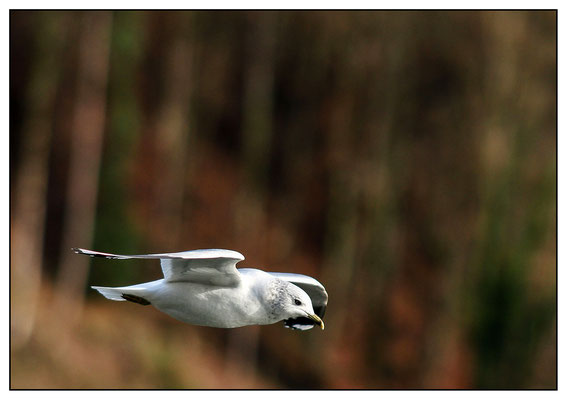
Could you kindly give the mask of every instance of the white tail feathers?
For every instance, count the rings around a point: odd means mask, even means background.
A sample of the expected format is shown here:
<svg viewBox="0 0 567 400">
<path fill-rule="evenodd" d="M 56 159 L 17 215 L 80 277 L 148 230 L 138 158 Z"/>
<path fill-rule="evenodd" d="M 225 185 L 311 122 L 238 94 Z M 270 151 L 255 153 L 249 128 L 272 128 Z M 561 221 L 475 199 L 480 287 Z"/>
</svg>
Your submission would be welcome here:
<svg viewBox="0 0 567 400">
<path fill-rule="evenodd" d="M 91 288 L 96 290 L 105 297 L 110 300 L 119 301 L 126 301 L 122 296 L 123 292 L 121 288 L 101 287 L 95 286 L 91 286 Z"/>
</svg>

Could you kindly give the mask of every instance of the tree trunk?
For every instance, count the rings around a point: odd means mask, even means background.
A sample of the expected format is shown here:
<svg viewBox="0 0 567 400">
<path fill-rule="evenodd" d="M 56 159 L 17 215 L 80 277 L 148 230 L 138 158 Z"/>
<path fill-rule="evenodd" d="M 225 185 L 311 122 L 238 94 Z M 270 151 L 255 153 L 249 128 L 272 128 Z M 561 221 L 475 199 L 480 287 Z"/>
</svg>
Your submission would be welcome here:
<svg viewBox="0 0 567 400">
<path fill-rule="evenodd" d="M 109 50 L 111 23 L 111 14 L 106 12 L 91 12 L 80 15 L 83 19 L 79 58 L 76 108 L 72 124 L 71 148 L 66 212 L 62 243 L 62 259 L 56 284 L 56 296 L 54 305 L 57 313 L 72 323 L 80 315 L 84 297 L 83 292 L 88 275 L 89 258 L 76 256 L 71 250 L 72 247 L 90 247 L 93 238 L 98 190 L 98 183 L 105 122 L 107 76 L 109 65 Z"/>
<path fill-rule="evenodd" d="M 33 331 L 40 290 L 46 201 L 49 156 L 52 137 L 51 121 L 57 84 L 59 77 L 63 31 L 58 23 L 61 19 L 39 14 L 37 23 L 39 27 L 37 50 L 38 58 L 29 88 L 28 99 L 30 117 L 25 122 L 22 131 L 20 163 L 15 180 L 12 194 L 11 253 L 11 323 L 12 345 L 16 348 L 25 344 Z M 43 55 L 50 54 L 49 58 Z"/>
</svg>

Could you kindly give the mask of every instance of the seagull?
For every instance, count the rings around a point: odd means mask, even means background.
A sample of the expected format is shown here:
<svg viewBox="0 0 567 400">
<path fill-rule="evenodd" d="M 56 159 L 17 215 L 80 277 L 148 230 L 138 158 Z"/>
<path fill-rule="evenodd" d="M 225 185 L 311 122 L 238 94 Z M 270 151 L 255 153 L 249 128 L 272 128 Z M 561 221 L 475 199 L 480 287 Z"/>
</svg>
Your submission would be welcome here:
<svg viewBox="0 0 567 400">
<path fill-rule="evenodd" d="M 127 301 L 143 305 L 151 305 L 160 311 L 180 321 L 194 325 L 222 328 L 233 328 L 250 325 L 265 325 L 283 321 L 285 327 L 297 330 L 308 330 L 317 325 L 324 329 L 323 317 L 326 309 L 328 295 L 323 285 L 312 277 L 300 274 L 268 272 L 259 269 L 245 268 L 237 269 L 236 264 L 244 259 L 243 255 L 236 251 L 220 249 L 207 249 L 170 253 L 135 255 L 123 255 L 106 253 L 78 248 L 73 248 L 74 253 L 111 259 L 159 259 L 164 277 L 158 280 L 124 287 L 111 287 L 91 286 L 108 299 L 116 301 Z"/>
</svg>

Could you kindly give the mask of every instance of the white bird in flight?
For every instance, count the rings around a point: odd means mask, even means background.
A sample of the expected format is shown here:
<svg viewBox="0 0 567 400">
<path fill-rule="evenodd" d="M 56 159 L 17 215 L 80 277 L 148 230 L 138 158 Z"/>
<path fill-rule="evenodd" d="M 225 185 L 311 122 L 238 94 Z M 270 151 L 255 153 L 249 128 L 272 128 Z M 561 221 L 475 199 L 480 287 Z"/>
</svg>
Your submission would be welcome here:
<svg viewBox="0 0 567 400">
<path fill-rule="evenodd" d="M 163 279 L 125 287 L 109 287 L 91 286 L 108 299 L 118 301 L 128 301 L 143 305 L 150 305 L 178 320 L 189 324 L 223 328 L 232 328 L 250 325 L 264 325 L 284 321 L 286 327 L 294 329 L 307 330 L 318 324 L 324 330 L 323 318 L 326 308 L 328 296 L 322 284 L 315 279 L 305 275 L 290 273 L 275 273 L 249 268 L 236 269 L 236 264 L 244 259 L 243 255 L 236 251 L 217 249 L 196 250 L 183 252 L 139 255 L 119 255 L 77 248 L 72 248 L 76 253 L 112 259 L 159 259 L 164 277 Z"/>
</svg>

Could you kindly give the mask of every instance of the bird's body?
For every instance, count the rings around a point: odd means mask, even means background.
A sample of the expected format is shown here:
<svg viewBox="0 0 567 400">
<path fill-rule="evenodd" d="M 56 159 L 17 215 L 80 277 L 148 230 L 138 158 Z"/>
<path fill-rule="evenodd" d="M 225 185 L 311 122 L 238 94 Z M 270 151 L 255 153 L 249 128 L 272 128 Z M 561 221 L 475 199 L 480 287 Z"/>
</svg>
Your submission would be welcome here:
<svg viewBox="0 0 567 400">
<path fill-rule="evenodd" d="M 240 269 L 235 268 L 236 263 L 244 258 L 240 253 L 224 250 L 199 250 L 186 252 L 150 255 L 128 256 L 109 254 L 80 249 L 74 249 L 77 253 L 108 258 L 122 259 L 129 258 L 160 258 L 165 279 L 124 287 L 92 287 L 109 299 L 119 301 L 126 300 L 144 305 L 150 305 L 176 319 L 189 324 L 225 328 L 232 328 L 249 325 L 264 325 L 286 320 L 286 326 L 296 329 L 310 329 L 316 324 L 324 327 L 322 320 L 327 301 L 326 291 L 320 283 L 308 276 L 296 274 L 270 273 L 257 269 L 246 268 Z M 312 297 L 316 300 L 317 312 L 313 310 Z M 311 298 L 302 287 L 312 292 Z"/>
<path fill-rule="evenodd" d="M 263 271 L 255 269 L 240 269 L 241 282 L 235 286 L 212 288 L 206 284 L 190 282 L 168 282 L 164 279 L 126 287 L 112 289 L 121 295 L 129 294 L 146 300 L 157 309 L 183 322 L 194 325 L 200 325 L 230 328 L 255 324 L 262 325 L 277 322 L 274 318 L 270 316 L 269 310 L 261 300 L 267 296 L 266 290 L 258 283 L 276 280 Z M 252 301 L 242 302 L 251 290 L 261 295 L 251 297 Z"/>
</svg>

